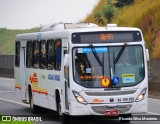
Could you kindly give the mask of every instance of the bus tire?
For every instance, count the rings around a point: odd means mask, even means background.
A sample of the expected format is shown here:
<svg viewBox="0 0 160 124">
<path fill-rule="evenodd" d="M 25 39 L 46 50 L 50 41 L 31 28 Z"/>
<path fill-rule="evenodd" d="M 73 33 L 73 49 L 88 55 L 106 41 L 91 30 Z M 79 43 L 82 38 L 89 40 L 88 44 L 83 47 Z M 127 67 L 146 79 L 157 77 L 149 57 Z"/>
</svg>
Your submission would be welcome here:
<svg viewBox="0 0 160 124">
<path fill-rule="evenodd" d="M 60 98 L 59 94 L 56 94 L 56 100 L 57 108 L 57 112 L 59 116 L 59 118 L 62 124 L 65 124 L 70 122 L 70 118 L 69 115 L 64 114 L 62 111 L 61 101 Z"/>
<path fill-rule="evenodd" d="M 33 98 L 33 96 L 31 90 L 29 90 L 29 101 L 30 107 L 32 114 L 37 114 L 38 112 L 38 106 L 34 105 Z"/>
</svg>

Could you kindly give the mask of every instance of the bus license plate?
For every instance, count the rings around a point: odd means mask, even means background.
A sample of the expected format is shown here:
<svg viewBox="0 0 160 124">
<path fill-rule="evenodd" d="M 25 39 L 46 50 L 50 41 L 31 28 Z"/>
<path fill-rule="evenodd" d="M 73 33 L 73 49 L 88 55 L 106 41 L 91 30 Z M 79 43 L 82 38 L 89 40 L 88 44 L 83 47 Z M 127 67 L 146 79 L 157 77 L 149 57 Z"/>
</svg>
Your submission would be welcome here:
<svg viewBox="0 0 160 124">
<path fill-rule="evenodd" d="M 105 113 L 106 116 L 118 116 L 119 115 L 119 111 L 117 110 L 106 110 Z"/>
</svg>

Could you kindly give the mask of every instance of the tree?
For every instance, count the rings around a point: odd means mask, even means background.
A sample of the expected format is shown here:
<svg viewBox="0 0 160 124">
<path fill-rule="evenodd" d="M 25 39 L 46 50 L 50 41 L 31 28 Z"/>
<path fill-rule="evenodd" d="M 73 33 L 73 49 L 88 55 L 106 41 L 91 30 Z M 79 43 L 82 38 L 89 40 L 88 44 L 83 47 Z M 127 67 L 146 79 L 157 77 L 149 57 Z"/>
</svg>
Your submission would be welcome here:
<svg viewBox="0 0 160 124">
<path fill-rule="evenodd" d="M 105 5 L 102 12 L 104 17 L 107 18 L 109 24 L 111 21 L 111 20 L 115 14 L 116 10 L 116 9 L 112 4 L 108 4 L 106 5 Z"/>
<path fill-rule="evenodd" d="M 104 20 L 101 12 L 96 12 L 94 16 L 95 20 L 99 23 L 97 24 L 102 24 L 103 25 L 104 24 Z"/>
<path fill-rule="evenodd" d="M 117 7 L 122 8 L 123 6 L 130 5 L 134 3 L 134 0 L 115 0 L 117 1 L 114 5 Z"/>
<path fill-rule="evenodd" d="M 96 12 L 94 16 L 95 20 L 99 23 L 97 24 L 102 24 L 103 26 L 104 22 L 105 17 L 106 18 L 108 22 L 109 23 L 110 23 L 117 10 L 115 6 L 112 4 L 112 0 L 107 0 L 107 4 L 103 6 L 103 7 L 102 11 L 98 12 Z"/>
</svg>

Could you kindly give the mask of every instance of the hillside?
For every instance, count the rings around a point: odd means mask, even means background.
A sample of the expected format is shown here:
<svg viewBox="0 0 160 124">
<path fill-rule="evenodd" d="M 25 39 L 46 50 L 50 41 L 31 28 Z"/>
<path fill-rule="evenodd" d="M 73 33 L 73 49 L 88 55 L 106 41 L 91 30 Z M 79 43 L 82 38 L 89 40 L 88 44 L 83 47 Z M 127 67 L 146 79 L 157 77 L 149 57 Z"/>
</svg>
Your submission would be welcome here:
<svg viewBox="0 0 160 124">
<path fill-rule="evenodd" d="M 117 23 L 119 27 L 120 26 L 125 26 L 136 27 L 140 28 L 143 32 L 145 40 L 150 51 L 150 56 L 153 58 L 160 58 L 160 18 L 160 0 L 135 0 L 135 3 L 129 6 L 126 6 L 119 10 L 112 20 L 112 23 Z M 95 12 L 100 11 L 102 11 L 103 6 L 105 5 L 107 0 L 100 0 L 99 4 L 97 5 L 93 11 L 85 20 L 85 22 L 92 22 L 98 24 L 98 23 L 94 18 Z M 107 19 L 105 19 L 104 22 L 107 23 Z"/>
<path fill-rule="evenodd" d="M 28 33 L 32 32 L 39 31 L 39 28 L 36 28 L 24 30 L 12 30 L 4 28 L 0 28 L 0 55 L 13 55 L 14 53 L 15 47 L 14 49 L 15 42 L 15 38 L 17 34 Z"/>
</svg>

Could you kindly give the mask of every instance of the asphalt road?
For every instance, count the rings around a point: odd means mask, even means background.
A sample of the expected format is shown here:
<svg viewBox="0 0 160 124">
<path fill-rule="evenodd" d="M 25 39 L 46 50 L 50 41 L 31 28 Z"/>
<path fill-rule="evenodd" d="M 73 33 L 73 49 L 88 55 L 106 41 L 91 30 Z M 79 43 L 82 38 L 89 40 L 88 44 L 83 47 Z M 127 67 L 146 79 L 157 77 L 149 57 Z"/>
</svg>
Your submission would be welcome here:
<svg viewBox="0 0 160 124">
<path fill-rule="evenodd" d="M 0 115 L 22 115 L 27 116 L 27 115 L 31 116 L 32 115 L 30 111 L 29 105 L 27 104 L 22 103 L 16 96 L 14 90 L 14 79 L 4 78 L 0 78 Z M 71 124 L 83 124 L 81 123 L 88 124 L 103 124 L 110 123 L 114 124 L 121 123 L 117 120 L 111 120 L 99 119 L 92 117 L 89 117 L 85 118 L 73 118 L 73 121 L 71 121 Z M 149 101 L 148 106 L 149 110 L 148 114 L 153 115 L 158 115 L 158 113 L 160 118 L 160 100 L 156 99 L 149 98 Z M 53 120 L 51 121 L 46 121 L 38 122 L 35 124 L 61 124 L 61 122 L 59 121 L 56 113 L 52 111 L 48 111 L 50 112 L 43 114 L 45 115 L 42 120 Z M 131 121 L 131 123 L 129 124 L 152 124 L 159 124 L 160 122 L 160 121 Z"/>
</svg>

